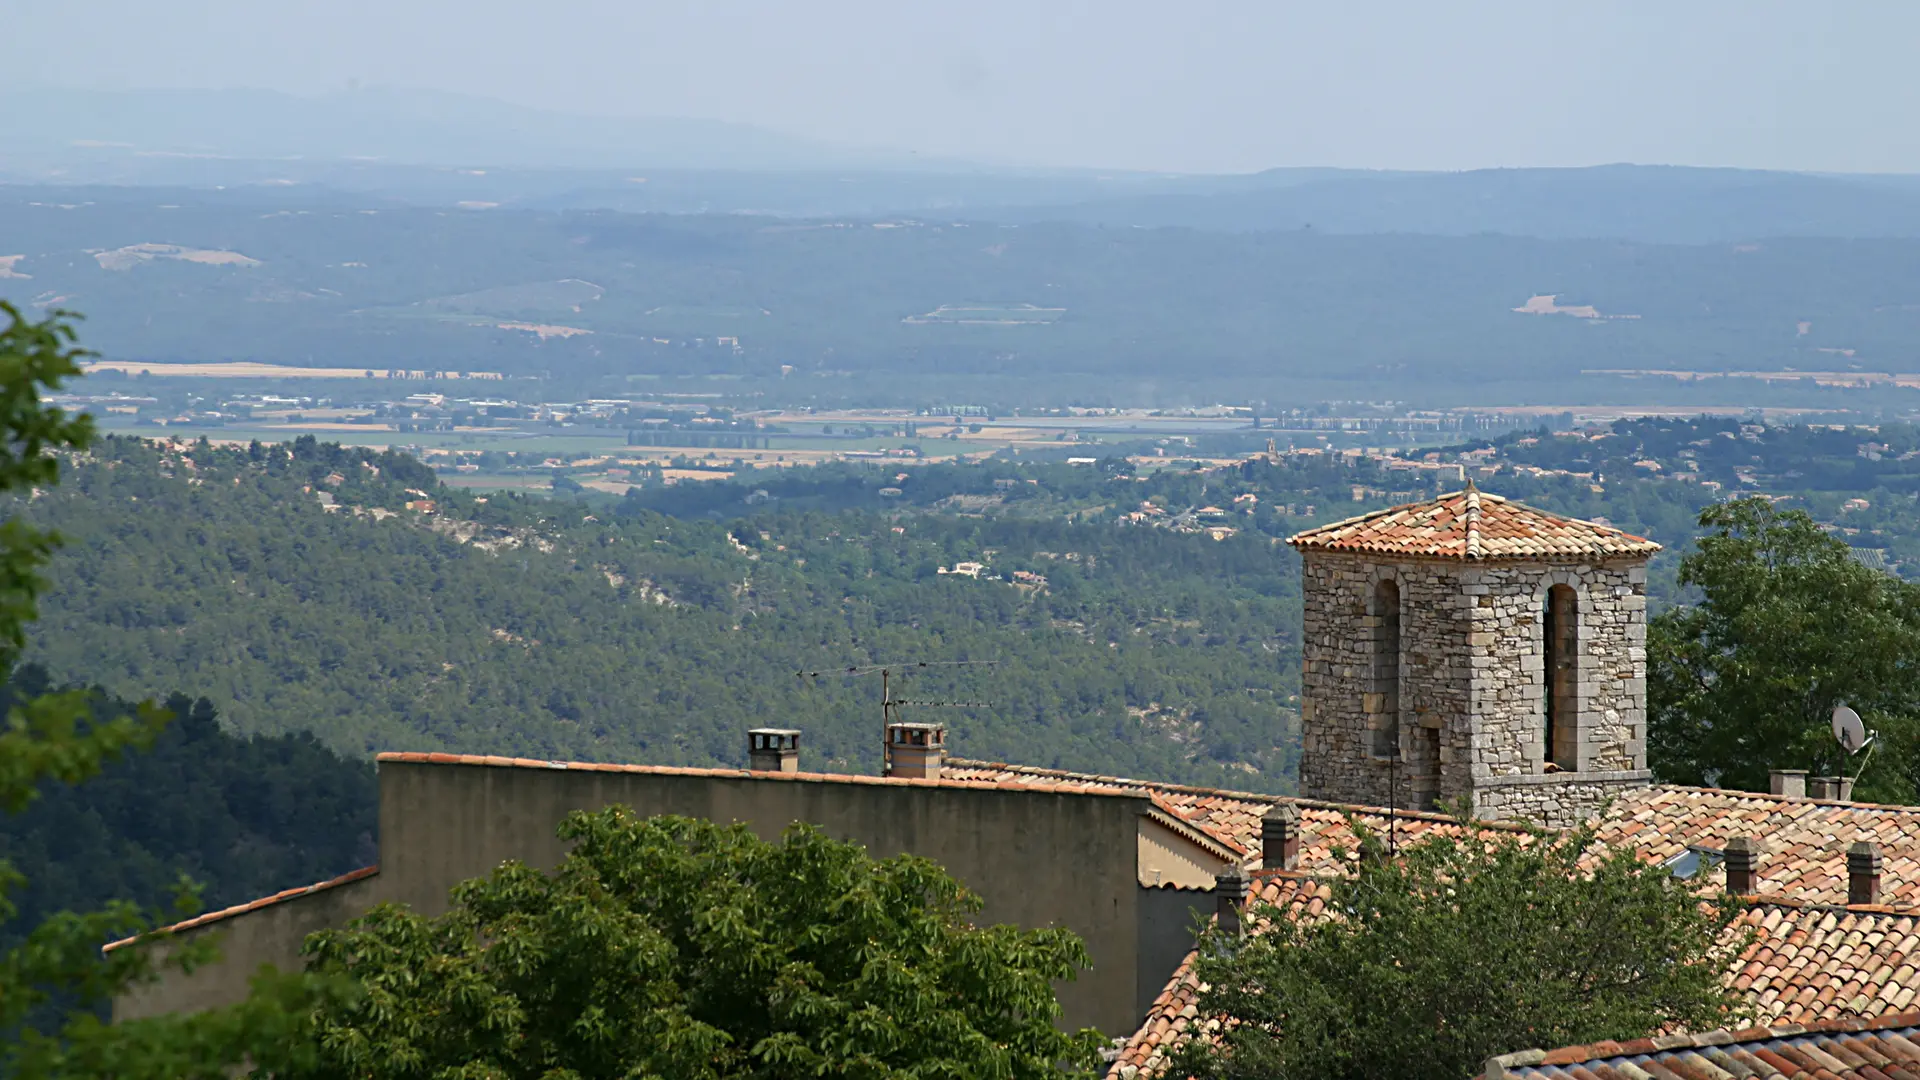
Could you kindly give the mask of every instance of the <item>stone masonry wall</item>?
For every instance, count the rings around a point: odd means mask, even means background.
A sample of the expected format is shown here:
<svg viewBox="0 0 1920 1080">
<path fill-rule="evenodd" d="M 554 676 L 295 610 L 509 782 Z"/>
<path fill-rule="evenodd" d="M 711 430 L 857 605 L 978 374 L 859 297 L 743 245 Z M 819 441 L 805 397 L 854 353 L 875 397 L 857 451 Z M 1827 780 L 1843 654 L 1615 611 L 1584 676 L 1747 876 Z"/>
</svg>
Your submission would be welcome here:
<svg viewBox="0 0 1920 1080">
<path fill-rule="evenodd" d="M 1515 821 L 1522 820 L 1550 828 L 1571 828 L 1597 816 L 1609 802 L 1634 788 L 1650 783 L 1651 772 L 1646 770 L 1591 773 L 1565 773 L 1482 780 L 1475 793 L 1475 808 L 1478 816 L 1487 820 Z"/>
<path fill-rule="evenodd" d="M 1544 739 L 1544 703 L 1547 687 L 1542 623 L 1548 590 L 1557 584 L 1573 588 L 1576 598 L 1575 701 L 1576 757 L 1568 771 L 1580 773 L 1644 770 L 1645 766 L 1645 563 L 1639 562 L 1605 565 L 1508 564 L 1476 566 L 1463 571 L 1460 579 L 1472 605 L 1473 690 L 1470 705 L 1476 720 L 1472 770 L 1475 778 L 1541 774 L 1549 754 Z"/>
<path fill-rule="evenodd" d="M 1303 562 L 1303 635 L 1301 792 L 1308 797 L 1369 805 L 1426 808 L 1469 791 L 1471 736 L 1468 724 L 1471 671 L 1465 646 L 1473 615 L 1451 567 L 1435 562 L 1384 563 L 1339 553 L 1305 552 Z M 1401 591 L 1401 614 L 1398 694 L 1400 759 L 1373 754 L 1373 726 L 1393 723 L 1373 685 L 1373 642 L 1378 618 L 1369 612 L 1375 584 L 1384 577 L 1395 579 Z"/>
<path fill-rule="evenodd" d="M 1624 786 L 1645 784 L 1645 562 L 1579 563 L 1473 563 L 1439 560 L 1392 562 L 1352 554 L 1303 551 L 1302 724 L 1301 792 L 1311 798 L 1422 809 L 1469 794 L 1483 818 L 1524 817 L 1555 826 L 1580 821 Z M 1546 773 L 1544 612 L 1548 589 L 1565 584 L 1576 594 L 1573 693 L 1574 757 L 1564 772 Z M 1400 761 L 1373 754 L 1373 727 L 1390 722 L 1372 682 L 1376 620 L 1369 610 L 1374 584 L 1384 576 L 1398 581 L 1402 604 L 1399 671 Z"/>
</svg>

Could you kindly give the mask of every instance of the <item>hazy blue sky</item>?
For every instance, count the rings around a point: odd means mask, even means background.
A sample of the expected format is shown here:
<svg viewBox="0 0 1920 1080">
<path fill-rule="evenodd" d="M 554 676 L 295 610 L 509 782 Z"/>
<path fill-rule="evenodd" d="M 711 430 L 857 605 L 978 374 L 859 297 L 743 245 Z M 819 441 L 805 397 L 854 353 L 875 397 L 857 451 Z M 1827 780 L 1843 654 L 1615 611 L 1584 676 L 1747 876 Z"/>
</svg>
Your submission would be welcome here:
<svg viewBox="0 0 1920 1080">
<path fill-rule="evenodd" d="M 1609 0 L 1599 3 L 1402 0 L 1290 2 L 983 0 L 935 5 L 914 0 L 539 0 L 0 0 L 0 68 L 11 80 L 104 87 L 249 85 L 310 94 L 362 83 L 430 87 L 573 111 L 728 119 L 832 141 L 1015 163 L 1207 171 L 1314 165 L 1448 169 L 1625 161 L 1825 170 L 1920 172 L 1920 3 L 1913 0 Z"/>
</svg>

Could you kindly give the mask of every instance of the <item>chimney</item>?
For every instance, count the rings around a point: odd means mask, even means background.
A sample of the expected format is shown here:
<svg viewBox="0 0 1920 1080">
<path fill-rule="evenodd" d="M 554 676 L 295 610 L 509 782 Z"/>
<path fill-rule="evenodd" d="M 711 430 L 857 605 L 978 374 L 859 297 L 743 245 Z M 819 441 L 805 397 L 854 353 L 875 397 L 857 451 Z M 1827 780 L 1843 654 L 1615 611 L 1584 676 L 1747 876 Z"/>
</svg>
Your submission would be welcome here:
<svg viewBox="0 0 1920 1080">
<path fill-rule="evenodd" d="M 1847 853 L 1848 881 L 1848 905 L 1867 905 L 1879 903 L 1881 890 L 1881 874 L 1882 857 L 1876 845 L 1864 840 L 1851 845 Z"/>
<path fill-rule="evenodd" d="M 794 773 L 798 771 L 798 745 L 800 734 L 799 730 L 789 729 L 757 728 L 749 730 L 749 770 L 757 772 Z"/>
<path fill-rule="evenodd" d="M 1217 876 L 1213 891 L 1216 907 L 1216 921 L 1221 930 L 1228 935 L 1237 937 L 1243 933 L 1243 912 L 1249 891 L 1249 879 L 1239 865 L 1229 865 Z"/>
<path fill-rule="evenodd" d="M 1760 845 L 1748 836 L 1737 836 L 1728 840 L 1723 849 L 1727 892 L 1740 896 L 1753 895 L 1757 890 L 1757 871 Z"/>
<path fill-rule="evenodd" d="M 946 729 L 944 724 L 901 722 L 886 725 L 887 776 L 920 779 L 937 779 L 941 778 L 946 750 Z"/>
<path fill-rule="evenodd" d="M 1270 870 L 1293 870 L 1298 864 L 1301 835 L 1301 815 L 1298 806 L 1289 801 L 1277 804 L 1263 816 L 1261 824 L 1262 850 L 1262 868 Z"/>
<path fill-rule="evenodd" d="M 1794 798 L 1804 798 L 1807 794 L 1807 770 L 1775 769 L 1770 772 L 1770 790 L 1773 795 Z"/>
<path fill-rule="evenodd" d="M 1850 802 L 1854 782 L 1852 778 L 1843 777 L 1812 777 L 1808 779 L 1809 795 L 1813 798 L 1822 800 Z"/>
</svg>

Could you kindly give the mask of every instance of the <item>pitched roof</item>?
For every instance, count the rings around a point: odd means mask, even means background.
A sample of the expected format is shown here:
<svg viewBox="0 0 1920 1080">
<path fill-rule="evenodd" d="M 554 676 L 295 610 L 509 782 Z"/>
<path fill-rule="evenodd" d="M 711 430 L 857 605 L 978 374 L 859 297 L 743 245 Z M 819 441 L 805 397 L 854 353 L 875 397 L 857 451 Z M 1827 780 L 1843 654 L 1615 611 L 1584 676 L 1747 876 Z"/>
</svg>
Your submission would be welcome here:
<svg viewBox="0 0 1920 1080">
<path fill-rule="evenodd" d="M 1661 1077 L 1729 1079 L 1736 1077 L 1779 1078 L 1786 1080 L 1880 1080 L 1920 1077 L 1920 1013 L 1905 1013 L 1869 1020 L 1849 1019 L 1799 1025 L 1659 1037 L 1505 1054 L 1490 1060 L 1485 1076 L 1535 1080 L 1541 1078 L 1592 1080 Z"/>
<path fill-rule="evenodd" d="M 1303 872 L 1337 872 L 1340 867 L 1333 850 L 1357 844 L 1348 823 L 1349 816 L 1375 831 L 1386 832 L 1390 820 L 1396 837 L 1401 844 L 1434 833 L 1459 834 L 1465 829 L 1449 815 L 1396 808 L 1390 818 L 1385 808 L 1295 798 L 964 759 L 948 759 L 942 775 L 945 782 L 1000 785 L 1017 784 L 1030 788 L 1058 785 L 1065 790 L 1145 794 L 1162 810 L 1197 828 L 1242 857 L 1257 858 L 1261 852 L 1261 818 L 1276 805 L 1289 802 L 1301 810 L 1302 839 L 1296 869 Z M 1487 831 L 1524 831 L 1522 826 L 1480 822 L 1474 828 Z"/>
<path fill-rule="evenodd" d="M 1899 1015 L 1915 1006 L 1920 990 L 1920 910 L 1895 910 L 1883 906 L 1836 908 L 1760 899 L 1726 931 L 1730 942 L 1752 932 L 1754 937 L 1726 975 L 1766 1024 L 1832 1024 Z M 1155 1001 L 1138 1029 L 1120 1048 L 1107 1073 L 1109 1080 L 1130 1080 L 1158 1075 L 1181 1044 L 1194 1035 L 1219 1030 L 1219 1018 L 1202 1017 L 1197 1004 L 1203 987 L 1192 970 L 1197 952 L 1190 952 Z M 1332 899 L 1330 880 L 1309 875 L 1258 871 L 1247 905 L 1273 904 L 1296 918 L 1316 919 L 1325 916 Z M 1586 1080 L 1634 1074 L 1587 1072 L 1520 1073 L 1525 1076 L 1576 1076 Z"/>
<path fill-rule="evenodd" d="M 1597 838 L 1604 846 L 1629 846 L 1649 860 L 1666 861 L 1693 846 L 1719 849 L 1733 836 L 1744 835 L 1761 842 L 1755 893 L 1774 898 L 1812 904 L 1845 905 L 1847 898 L 1846 849 L 1862 839 L 1879 845 L 1882 856 L 1882 897 L 1884 904 L 1920 908 L 1920 807 L 1839 802 L 1716 789 L 1656 785 L 1628 792 L 1618 797 L 1598 823 Z M 1718 888 L 1724 884 L 1724 868 L 1716 866 L 1702 874 L 1702 881 Z"/>
<path fill-rule="evenodd" d="M 358 869 L 331 879 L 309 885 L 287 889 L 272 895 L 204 914 L 154 930 L 149 933 L 174 933 L 192 929 L 227 918 L 264 908 L 279 903 L 351 883 L 378 874 L 378 865 Z M 102 947 L 104 953 L 139 940 L 147 935 L 138 935 L 114 941 Z"/>
<path fill-rule="evenodd" d="M 1729 973 L 1733 985 L 1752 1003 L 1760 1020 L 1769 1023 L 1809 1023 L 1847 1017 L 1874 1017 L 1913 1009 L 1920 989 L 1915 967 L 1920 964 L 1920 910 L 1898 911 L 1881 906 L 1836 908 L 1761 901 L 1744 913 L 1732 932 L 1756 931 L 1755 939 Z"/>
<path fill-rule="evenodd" d="M 1606 525 L 1556 515 L 1481 492 L 1469 485 L 1465 490 L 1442 495 L 1434 499 L 1385 509 L 1301 532 L 1287 541 L 1298 549 L 1468 560 L 1562 557 L 1600 558 L 1649 555 L 1661 549 L 1659 544 Z"/>
<path fill-rule="evenodd" d="M 1140 1026 L 1120 1047 L 1106 1074 L 1109 1080 L 1131 1080 L 1158 1075 L 1175 1051 L 1194 1033 L 1218 1030 L 1218 1020 L 1200 1018 L 1196 1004 L 1202 988 L 1192 969 L 1197 953 L 1190 952 L 1151 1006 Z M 1270 904 L 1286 909 L 1298 917 L 1316 918 L 1322 914 L 1331 895 L 1327 883 L 1310 875 L 1263 871 L 1256 873 L 1247 905 Z"/>
</svg>

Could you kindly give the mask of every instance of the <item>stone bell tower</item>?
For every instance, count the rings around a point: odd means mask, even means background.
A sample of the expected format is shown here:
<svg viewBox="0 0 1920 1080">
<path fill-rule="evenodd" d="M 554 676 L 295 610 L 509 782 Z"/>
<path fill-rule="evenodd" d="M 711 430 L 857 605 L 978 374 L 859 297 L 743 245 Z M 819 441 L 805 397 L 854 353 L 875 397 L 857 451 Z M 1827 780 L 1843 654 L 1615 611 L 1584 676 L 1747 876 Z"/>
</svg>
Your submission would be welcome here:
<svg viewBox="0 0 1920 1080">
<path fill-rule="evenodd" d="M 1301 794 L 1307 798 L 1427 810 L 1466 795 L 1480 816 L 1566 827 L 1583 820 L 1621 790 L 1649 783 L 1645 747 L 1645 590 L 1647 561 L 1660 545 L 1604 525 L 1552 515 L 1469 487 L 1465 490 L 1316 528 L 1288 540 L 1302 554 L 1303 628 Z"/>
</svg>

